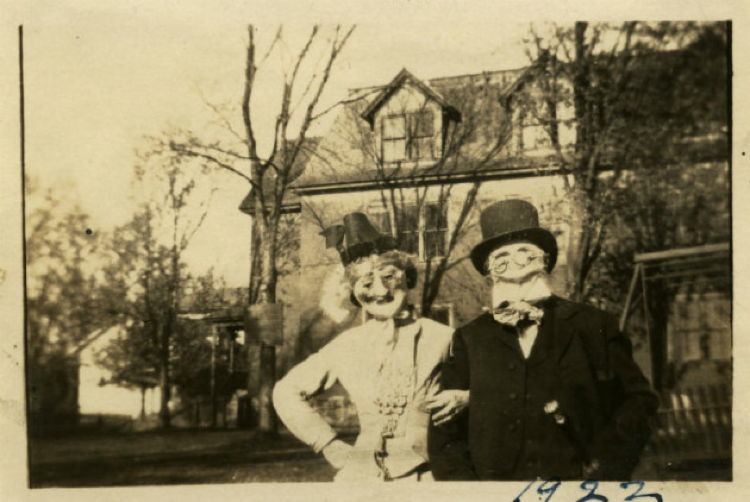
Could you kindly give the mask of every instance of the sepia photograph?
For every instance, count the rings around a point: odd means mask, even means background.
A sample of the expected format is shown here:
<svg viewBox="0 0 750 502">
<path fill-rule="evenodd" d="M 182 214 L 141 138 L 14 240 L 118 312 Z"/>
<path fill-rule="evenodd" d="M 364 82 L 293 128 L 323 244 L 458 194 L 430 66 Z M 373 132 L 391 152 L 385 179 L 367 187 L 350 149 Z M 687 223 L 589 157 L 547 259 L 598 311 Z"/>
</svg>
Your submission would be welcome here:
<svg viewBox="0 0 750 502">
<path fill-rule="evenodd" d="M 209 485 L 296 486 L 309 482 L 414 488 L 414 481 L 440 497 L 466 486 L 504 487 L 500 501 L 668 500 L 664 483 L 703 482 L 728 486 L 738 481 L 735 372 L 732 196 L 743 197 L 732 181 L 734 69 L 737 23 L 724 17 L 601 18 L 580 10 L 566 16 L 503 17 L 503 8 L 435 14 L 419 17 L 421 2 L 387 3 L 405 15 L 323 15 L 268 16 L 230 3 L 203 17 L 195 1 L 175 15 L 153 3 L 126 2 L 120 7 L 73 2 L 44 10 L 13 26 L 13 65 L 21 160 L 6 170 L 20 189 L 22 269 L 0 268 L 0 284 L 18 272 L 23 334 L 14 341 L 21 381 L 25 488 L 37 493 L 53 489 Z"/>
</svg>

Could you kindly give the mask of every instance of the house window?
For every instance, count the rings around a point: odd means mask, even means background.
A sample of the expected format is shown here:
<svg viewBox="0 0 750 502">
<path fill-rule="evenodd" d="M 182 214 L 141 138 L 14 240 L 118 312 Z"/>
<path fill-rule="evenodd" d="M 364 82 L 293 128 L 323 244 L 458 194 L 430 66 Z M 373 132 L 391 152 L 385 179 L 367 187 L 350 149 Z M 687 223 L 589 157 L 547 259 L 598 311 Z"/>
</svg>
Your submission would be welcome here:
<svg viewBox="0 0 750 502">
<path fill-rule="evenodd" d="M 435 158 L 434 123 L 434 117 L 431 111 L 422 111 L 384 117 L 382 121 L 382 157 L 385 162 L 394 162 L 406 160 L 431 159 Z"/>
<path fill-rule="evenodd" d="M 519 110 L 517 120 L 516 143 L 516 149 L 517 153 L 522 153 L 524 150 L 524 139 L 523 135 L 526 119 L 524 110 Z"/>
<path fill-rule="evenodd" d="M 383 118 L 382 127 L 382 154 L 384 162 L 392 162 L 406 159 L 407 130 L 406 123 L 406 115 L 392 116 Z"/>
<path fill-rule="evenodd" d="M 418 255 L 422 260 L 445 255 L 445 243 L 448 229 L 447 224 L 447 204 L 440 205 L 436 203 L 425 203 L 420 207 L 416 205 L 402 207 L 399 216 L 399 239 L 400 247 L 403 251 Z"/>
<path fill-rule="evenodd" d="M 380 232 L 387 235 L 392 235 L 392 231 L 389 211 L 381 205 L 369 207 L 367 212 L 370 219 Z"/>
<path fill-rule="evenodd" d="M 447 204 L 440 204 L 427 202 L 419 206 L 414 204 L 399 206 L 395 220 L 398 228 L 397 236 L 393 230 L 391 224 L 393 220 L 389 209 L 379 204 L 371 206 L 366 210 L 370 219 L 380 232 L 396 237 L 401 250 L 418 256 L 423 259 L 427 259 L 445 255 L 448 228 L 447 219 Z"/>
<path fill-rule="evenodd" d="M 415 113 L 408 114 L 409 130 L 409 140 L 407 144 L 407 149 L 410 159 L 414 160 L 419 159 L 431 159 L 435 157 L 434 152 L 434 121 L 433 114 L 429 111 L 422 111 Z"/>
<path fill-rule="evenodd" d="M 425 257 L 443 256 L 445 253 L 445 244 L 447 232 L 447 211 L 445 206 L 440 206 L 436 204 L 427 204 L 425 208 L 425 216 L 424 237 Z"/>
<path fill-rule="evenodd" d="M 398 221 L 399 230 L 398 235 L 398 240 L 402 251 L 422 256 L 419 252 L 420 222 L 418 207 L 416 206 L 405 206 L 401 208 Z"/>
</svg>

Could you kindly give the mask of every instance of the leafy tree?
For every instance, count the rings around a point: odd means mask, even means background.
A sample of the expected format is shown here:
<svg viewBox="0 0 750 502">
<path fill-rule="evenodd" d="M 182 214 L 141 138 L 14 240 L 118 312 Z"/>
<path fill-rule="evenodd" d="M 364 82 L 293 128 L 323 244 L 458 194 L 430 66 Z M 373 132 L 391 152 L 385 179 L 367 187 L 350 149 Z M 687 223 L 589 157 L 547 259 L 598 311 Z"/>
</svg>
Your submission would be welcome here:
<svg viewBox="0 0 750 502">
<path fill-rule="evenodd" d="M 68 196 L 70 187 L 56 186 L 43 188 L 38 180 L 31 178 L 27 180 L 26 247 L 26 324 L 29 403 L 32 423 L 42 420 L 58 421 L 63 415 L 70 419 L 77 413 L 76 374 L 77 355 L 85 346 L 90 335 L 106 327 L 112 317 L 100 292 L 95 265 L 101 239 L 87 214 Z"/>
<path fill-rule="evenodd" d="M 27 278 L 27 327 L 32 358 L 40 356 L 49 351 L 72 353 L 82 345 L 90 333 L 103 325 L 103 318 L 96 316 L 100 300 L 96 295 L 96 276 L 91 261 L 96 255 L 101 242 L 98 233 L 94 231 L 89 217 L 79 206 L 63 195 L 65 191 L 59 188 L 48 188 L 43 191 L 36 179 L 27 181 L 27 238 L 26 242 Z"/>
<path fill-rule="evenodd" d="M 178 315 L 188 277 L 183 259 L 184 253 L 206 216 L 212 192 L 208 187 L 196 184 L 194 171 L 184 168 L 183 163 L 191 160 L 161 156 L 157 150 L 141 154 L 141 163 L 135 167 L 136 193 L 143 199 L 132 220 L 114 231 L 108 252 L 110 260 L 104 270 L 111 309 L 118 312 L 128 320 L 126 343 L 112 349 L 113 369 L 118 377 L 135 385 L 143 385 L 143 381 L 155 373 L 161 392 L 160 419 L 163 427 L 169 427 L 171 419 L 169 405 L 171 399 L 174 339 L 180 328 Z"/>
<path fill-rule="evenodd" d="M 680 178 L 663 172 L 669 166 L 687 167 L 704 161 L 727 160 L 727 93 L 726 26 L 722 23 L 703 24 L 678 22 L 652 23 L 628 22 L 618 26 L 605 23 L 576 22 L 572 27 L 553 25 L 545 35 L 532 30 L 530 55 L 547 63 L 516 101 L 517 110 L 529 121 L 545 130 L 543 141 L 550 158 L 566 176 L 567 197 L 573 202 L 571 218 L 579 223 L 570 249 L 568 287 L 572 297 L 583 298 L 590 294 L 592 272 L 605 247 L 612 224 L 627 207 L 621 192 L 631 192 L 630 202 L 662 204 L 656 197 L 646 201 L 636 196 L 638 190 L 676 181 Z M 646 247 L 662 243 L 640 241 Z M 695 188 L 682 185 L 685 190 L 689 193 Z M 681 186 L 673 183 L 669 187 L 676 189 Z M 644 207 L 646 212 L 657 206 Z"/>
<path fill-rule="evenodd" d="M 123 334 L 112 341 L 102 354 L 98 363 L 112 372 L 111 382 L 138 389 L 144 394 L 145 390 L 158 385 L 161 368 L 159 340 L 146 319 L 145 298 L 138 298 L 131 303 L 132 315 L 145 317 L 141 319 L 130 319 L 123 327 Z M 207 374 L 210 370 L 211 362 L 208 338 L 211 334 L 210 326 L 200 321 L 194 321 L 178 316 L 173 332 L 170 337 L 170 380 L 183 397 L 209 394 L 209 378 Z M 231 308 L 232 299 L 224 298 L 226 289 L 222 281 L 217 281 L 210 270 L 206 275 L 195 277 L 183 274 L 182 280 L 183 299 L 180 306 L 180 312 L 203 312 L 218 308 Z M 228 363 L 223 358 L 214 363 L 219 375 L 219 390 L 225 394 L 235 389 L 228 390 Z M 167 296 L 166 283 L 158 282 L 149 290 L 150 302 L 155 298 Z M 232 300 L 236 303 L 243 300 L 239 297 Z"/>
</svg>

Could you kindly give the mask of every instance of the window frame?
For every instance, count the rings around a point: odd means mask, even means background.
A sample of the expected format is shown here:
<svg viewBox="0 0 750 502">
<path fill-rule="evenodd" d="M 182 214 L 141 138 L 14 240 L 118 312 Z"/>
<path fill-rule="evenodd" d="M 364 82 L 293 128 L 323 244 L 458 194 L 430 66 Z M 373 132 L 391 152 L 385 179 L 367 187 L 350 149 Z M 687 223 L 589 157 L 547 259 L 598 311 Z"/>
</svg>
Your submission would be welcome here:
<svg viewBox="0 0 750 502">
<path fill-rule="evenodd" d="M 450 229 L 449 218 L 449 207 L 447 203 L 440 204 L 436 201 L 429 201 L 422 202 L 417 215 L 417 225 L 415 230 L 402 230 L 397 234 L 391 225 L 395 215 L 393 207 L 389 203 L 385 208 L 381 202 L 370 204 L 366 210 L 368 215 L 374 218 L 382 218 L 383 213 L 387 215 L 389 229 L 384 229 L 377 225 L 380 231 L 387 232 L 399 242 L 404 242 L 401 235 L 405 233 L 416 234 L 417 246 L 416 252 L 399 248 L 405 252 L 414 254 L 423 262 L 444 256 Z M 442 234 L 441 252 L 428 257 L 428 250 L 427 241 L 428 233 Z M 441 216 L 436 228 L 427 229 L 427 215 L 428 207 L 436 207 Z M 403 206 L 410 209 L 417 208 L 418 204 L 414 203 Z"/>
<path fill-rule="evenodd" d="M 403 162 L 413 162 L 423 160 L 434 160 L 439 157 L 436 151 L 437 143 L 435 132 L 435 113 L 429 109 L 424 108 L 416 111 L 406 111 L 399 113 L 388 114 L 381 117 L 380 124 L 380 150 L 382 162 L 389 164 Z M 404 136 L 386 136 L 386 121 L 395 119 L 398 118 L 403 119 L 403 124 Z M 402 158 L 386 158 L 386 144 L 398 142 L 399 141 L 404 141 L 404 149 Z M 423 115 L 430 117 L 431 121 L 430 123 L 429 132 L 423 132 L 419 135 L 419 121 L 414 121 L 415 117 Z M 421 155 L 420 148 L 420 140 L 429 140 L 430 146 L 428 155 Z"/>
<path fill-rule="evenodd" d="M 385 163 L 394 163 L 408 160 L 409 126 L 406 113 L 400 114 L 390 114 L 382 117 L 380 123 L 381 128 L 380 135 L 380 141 L 381 157 Z M 385 154 L 386 150 L 385 146 L 387 142 L 392 144 L 399 141 L 403 141 L 404 145 L 404 150 L 402 158 L 386 160 Z M 386 137 L 386 121 L 389 120 L 396 119 L 399 118 L 403 120 L 403 136 L 390 136 Z"/>
</svg>

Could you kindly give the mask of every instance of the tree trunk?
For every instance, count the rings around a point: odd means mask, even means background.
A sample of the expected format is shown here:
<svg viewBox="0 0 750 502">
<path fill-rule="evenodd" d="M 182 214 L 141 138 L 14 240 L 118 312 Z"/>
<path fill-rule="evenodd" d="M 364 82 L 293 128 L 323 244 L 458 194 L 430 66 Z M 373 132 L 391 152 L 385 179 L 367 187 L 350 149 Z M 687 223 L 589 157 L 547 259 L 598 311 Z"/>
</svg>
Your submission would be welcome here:
<svg viewBox="0 0 750 502">
<path fill-rule="evenodd" d="M 161 397 L 159 417 L 160 417 L 161 426 L 166 429 L 171 427 L 171 416 L 169 408 L 169 403 L 171 396 L 171 385 L 168 364 L 168 352 L 166 358 L 162 350 L 160 365 L 160 381 Z"/>
<path fill-rule="evenodd" d="M 145 395 L 146 389 L 145 385 L 140 387 L 141 395 L 141 405 L 140 416 L 140 420 L 144 421 L 146 416 L 145 409 Z"/>
<path fill-rule="evenodd" d="M 445 257 L 433 270 L 429 261 L 425 268 L 421 310 L 421 315 L 426 317 L 430 315 L 432 307 L 440 291 L 442 281 L 445 275 L 447 260 Z"/>
<path fill-rule="evenodd" d="M 655 389 L 660 390 L 671 384 L 667 356 L 667 346 L 669 307 L 671 300 L 667 288 L 657 282 L 651 282 L 649 286 L 648 299 L 649 322 L 651 327 L 651 335 L 650 344 L 653 380 L 652 384 Z"/>
<path fill-rule="evenodd" d="M 262 246 L 262 242 L 257 222 L 257 218 L 254 217 L 253 220 L 251 233 L 250 254 L 250 268 L 248 298 L 249 304 L 254 304 L 258 301 L 259 288 L 261 280 L 261 256 L 258 251 Z"/>
<path fill-rule="evenodd" d="M 570 216 L 570 234 L 568 240 L 568 247 L 566 255 L 565 284 L 566 294 L 568 298 L 574 301 L 580 301 L 582 296 L 583 286 L 581 282 L 581 273 L 585 245 L 588 230 L 585 224 L 585 211 L 576 192 L 578 187 L 574 186 L 569 194 L 568 193 L 571 206 Z"/>
<path fill-rule="evenodd" d="M 275 435 L 277 431 L 277 423 L 272 401 L 272 393 L 276 378 L 276 359 L 275 346 L 267 344 L 261 341 L 260 348 L 258 401 L 259 405 L 259 429 L 262 434 Z M 271 304 L 276 302 L 276 293 L 277 272 L 275 266 L 275 250 L 273 234 L 275 230 L 273 222 L 264 229 L 271 238 L 263 239 L 261 247 L 261 278 L 257 304 Z"/>
<path fill-rule="evenodd" d="M 171 416 L 169 408 L 169 404 L 171 397 L 170 358 L 169 340 L 171 331 L 171 327 L 163 324 L 160 335 L 161 343 L 159 358 L 160 368 L 160 381 L 161 395 L 160 410 L 159 414 L 162 428 L 170 428 L 171 424 Z"/>
<path fill-rule="evenodd" d="M 275 263 L 275 239 L 276 223 L 274 214 L 268 214 L 259 196 L 255 202 L 255 213 L 253 225 L 253 245 L 251 263 L 250 294 L 248 304 L 271 304 L 276 302 L 276 291 L 277 273 Z M 274 435 L 277 429 L 272 400 L 272 392 L 275 381 L 275 346 L 266 344 L 261 339 L 259 349 L 259 363 L 257 367 L 257 384 L 249 374 L 248 379 L 248 396 L 254 396 L 257 390 L 258 406 L 258 423 L 259 431 L 263 434 Z M 256 184 L 262 186 L 262 178 L 256 164 L 251 169 Z M 248 352 L 249 372 L 252 371 L 252 351 Z"/>
</svg>

